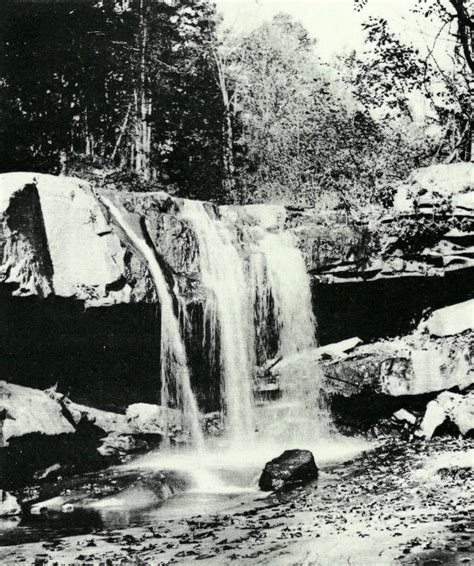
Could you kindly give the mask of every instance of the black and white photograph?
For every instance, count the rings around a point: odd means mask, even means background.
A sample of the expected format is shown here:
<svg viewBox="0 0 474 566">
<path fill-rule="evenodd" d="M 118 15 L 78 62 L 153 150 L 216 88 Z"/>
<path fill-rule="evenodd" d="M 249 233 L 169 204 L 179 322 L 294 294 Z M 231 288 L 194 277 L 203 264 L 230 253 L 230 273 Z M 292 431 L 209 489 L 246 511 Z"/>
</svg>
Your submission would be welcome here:
<svg viewBox="0 0 474 566">
<path fill-rule="evenodd" d="M 51 566 L 391 566 L 474 566 L 474 0 L 0 0 L 0 565 Z"/>
</svg>

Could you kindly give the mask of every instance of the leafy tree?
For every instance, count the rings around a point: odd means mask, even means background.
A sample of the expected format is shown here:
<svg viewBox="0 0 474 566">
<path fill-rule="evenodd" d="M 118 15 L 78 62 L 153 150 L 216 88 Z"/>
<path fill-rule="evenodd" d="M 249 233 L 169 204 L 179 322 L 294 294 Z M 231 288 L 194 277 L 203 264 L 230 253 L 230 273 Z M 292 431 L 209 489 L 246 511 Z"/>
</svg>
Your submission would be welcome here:
<svg viewBox="0 0 474 566">
<path fill-rule="evenodd" d="M 470 0 L 422 0 L 413 7 L 414 14 L 428 19 L 438 30 L 430 47 L 423 54 L 411 44 L 403 43 L 384 18 L 369 18 L 365 25 L 368 41 L 374 47 L 371 60 L 359 63 L 360 72 L 358 80 L 368 98 L 367 102 L 380 106 L 387 105 L 392 109 L 397 106 L 409 113 L 410 101 L 415 92 L 429 102 L 431 109 L 431 118 L 441 129 L 443 133 L 434 157 L 448 162 L 457 159 L 474 160 L 474 62 L 473 58 L 474 16 L 474 3 Z M 448 51 L 451 61 L 450 68 L 439 60 L 437 53 L 437 43 L 447 38 L 451 42 Z M 362 9 L 369 0 L 354 0 L 357 9 Z"/>
<path fill-rule="evenodd" d="M 360 103 L 357 96 L 347 95 L 348 88 L 356 90 L 353 77 L 358 75 L 361 63 L 353 55 L 352 60 L 341 59 L 331 67 L 319 60 L 315 43 L 301 24 L 282 14 L 242 38 L 229 38 L 221 49 L 227 92 L 232 118 L 234 159 L 236 166 L 236 187 L 234 194 L 237 200 L 248 202 L 277 201 L 295 205 L 339 206 L 353 212 L 365 209 L 367 204 L 385 201 L 384 185 L 405 176 L 414 159 L 413 146 L 425 137 L 400 119 L 389 124 L 373 116 L 368 107 Z"/>
<path fill-rule="evenodd" d="M 220 139 L 222 104 L 214 77 L 214 64 L 211 48 L 215 19 L 214 8 L 204 0 L 180 0 L 173 3 L 144 0 L 99 2 L 95 4 L 62 3 L 56 4 L 21 4 L 6 0 L 1 6 L 0 101 L 1 124 L 0 165 L 1 170 L 26 169 L 54 172 L 72 166 L 77 157 L 86 158 L 97 165 L 132 174 L 141 179 L 140 188 L 154 180 L 175 185 L 184 193 L 209 197 L 220 193 L 222 158 Z"/>
</svg>

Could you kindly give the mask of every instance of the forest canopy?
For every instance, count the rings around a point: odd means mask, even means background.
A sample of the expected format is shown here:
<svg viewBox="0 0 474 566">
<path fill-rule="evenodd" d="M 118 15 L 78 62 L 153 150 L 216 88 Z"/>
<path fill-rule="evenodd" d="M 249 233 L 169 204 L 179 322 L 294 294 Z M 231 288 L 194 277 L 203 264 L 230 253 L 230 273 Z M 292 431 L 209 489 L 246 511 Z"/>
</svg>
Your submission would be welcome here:
<svg viewBox="0 0 474 566">
<path fill-rule="evenodd" d="M 22 170 L 87 175 L 114 181 L 117 187 L 141 190 L 163 189 L 178 195 L 224 202 L 276 202 L 308 206 L 327 204 L 351 210 L 390 201 L 390 185 L 405 177 L 412 168 L 433 163 L 471 159 L 473 121 L 471 53 L 462 42 L 465 34 L 473 35 L 472 2 L 460 0 L 425 0 L 418 5 L 422 17 L 433 20 L 444 33 L 452 31 L 454 47 L 448 68 L 437 59 L 435 51 L 423 53 L 400 37 L 384 18 L 368 18 L 365 25 L 367 45 L 363 53 L 344 53 L 328 61 L 320 57 L 317 43 L 301 23 L 282 13 L 245 34 L 226 29 L 213 3 L 206 0 L 122 0 L 43 2 L 2 1 L 0 8 L 0 171 Z M 421 118 L 412 111 L 421 102 L 427 110 Z M 355 0 L 354 9 L 363 9 L 371 0 Z"/>
</svg>

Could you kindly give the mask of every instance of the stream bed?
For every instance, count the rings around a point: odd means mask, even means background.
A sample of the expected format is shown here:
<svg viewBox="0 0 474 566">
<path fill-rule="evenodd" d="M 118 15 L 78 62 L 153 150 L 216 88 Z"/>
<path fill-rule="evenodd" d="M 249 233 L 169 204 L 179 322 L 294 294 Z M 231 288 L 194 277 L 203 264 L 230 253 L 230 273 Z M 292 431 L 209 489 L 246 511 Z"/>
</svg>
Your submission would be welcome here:
<svg viewBox="0 0 474 566">
<path fill-rule="evenodd" d="M 275 564 L 392 564 L 405 562 L 411 564 L 469 564 L 473 554 L 473 487 L 474 441 L 439 438 L 430 443 L 389 441 L 358 454 L 349 461 L 340 453 L 338 462 L 318 462 L 322 473 L 316 482 L 286 490 L 276 494 L 264 494 L 256 489 L 254 479 L 257 469 L 242 460 L 238 470 L 225 470 L 225 457 L 215 459 L 205 473 L 191 474 L 194 462 L 190 461 L 185 489 L 158 503 L 146 500 L 146 491 L 129 491 L 124 501 L 109 501 L 92 509 L 75 508 L 70 512 L 46 513 L 24 519 L 19 523 L 2 523 L 0 527 L 0 561 L 5 564 L 22 563 L 46 564 L 79 562 L 113 564 L 186 564 L 198 561 L 205 564 L 250 563 Z M 148 455 L 141 462 L 142 471 L 158 463 L 158 456 Z M 212 477 L 218 478 L 213 488 Z"/>
</svg>

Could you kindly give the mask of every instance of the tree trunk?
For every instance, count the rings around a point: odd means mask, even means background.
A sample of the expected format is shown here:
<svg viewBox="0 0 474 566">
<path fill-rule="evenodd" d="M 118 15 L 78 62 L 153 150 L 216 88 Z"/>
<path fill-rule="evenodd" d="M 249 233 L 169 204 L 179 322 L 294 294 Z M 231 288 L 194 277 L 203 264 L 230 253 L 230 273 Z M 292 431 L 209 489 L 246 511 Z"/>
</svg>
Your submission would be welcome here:
<svg viewBox="0 0 474 566">
<path fill-rule="evenodd" d="M 59 160 L 60 168 L 59 175 L 66 175 L 67 173 L 67 155 L 65 150 L 62 150 L 59 155 Z"/>
<path fill-rule="evenodd" d="M 234 196 L 235 192 L 235 178 L 233 126 L 232 119 L 232 111 L 230 99 L 227 87 L 224 64 L 216 50 L 214 50 L 214 55 L 218 76 L 218 82 L 221 92 L 224 108 L 223 131 L 223 158 L 224 180 L 223 184 L 226 195 L 230 195 Z M 242 195 L 240 195 L 240 201 L 242 201 Z"/>
<path fill-rule="evenodd" d="M 232 194 L 235 189 L 235 167 L 234 160 L 233 137 L 233 129 L 232 118 L 230 108 L 225 107 L 225 112 L 223 128 L 224 130 L 224 149 L 223 153 L 224 157 L 224 165 L 225 177 L 224 179 L 225 189 L 227 193 Z"/>
<path fill-rule="evenodd" d="M 136 120 L 135 133 L 135 172 L 140 175 L 147 181 L 150 177 L 150 159 L 151 137 L 151 127 L 149 118 L 151 113 L 151 103 L 148 99 L 146 92 L 147 83 L 146 70 L 147 30 L 145 14 L 144 0 L 140 0 L 140 68 L 139 89 L 135 91 Z"/>
</svg>

